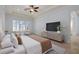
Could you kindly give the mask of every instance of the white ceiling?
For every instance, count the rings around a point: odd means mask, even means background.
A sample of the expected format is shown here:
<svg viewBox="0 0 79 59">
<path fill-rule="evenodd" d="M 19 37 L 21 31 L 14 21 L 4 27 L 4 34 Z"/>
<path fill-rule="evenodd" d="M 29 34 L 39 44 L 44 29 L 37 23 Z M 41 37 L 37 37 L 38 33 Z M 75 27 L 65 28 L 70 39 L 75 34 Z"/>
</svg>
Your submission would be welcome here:
<svg viewBox="0 0 79 59">
<path fill-rule="evenodd" d="M 40 14 L 49 10 L 49 9 L 57 7 L 59 5 L 35 5 L 39 7 L 39 8 L 38 12 L 33 12 L 31 15 L 28 11 L 24 11 L 25 8 L 28 8 L 28 5 L 8 5 L 4 7 L 6 7 L 6 12 L 10 14 L 15 14 L 16 12 L 16 14 L 29 15 L 36 16 Z"/>
</svg>

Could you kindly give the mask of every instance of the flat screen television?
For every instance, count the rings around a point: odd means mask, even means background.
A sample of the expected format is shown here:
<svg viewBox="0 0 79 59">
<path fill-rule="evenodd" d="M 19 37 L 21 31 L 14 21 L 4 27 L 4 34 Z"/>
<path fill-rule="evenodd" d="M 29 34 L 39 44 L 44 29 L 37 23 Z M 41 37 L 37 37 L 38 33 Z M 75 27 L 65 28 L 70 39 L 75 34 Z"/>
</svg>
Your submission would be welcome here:
<svg viewBox="0 0 79 59">
<path fill-rule="evenodd" d="M 60 22 L 53 22 L 51 23 L 46 23 L 46 31 L 58 31 L 58 29 L 60 32 Z M 59 27 L 59 29 L 57 28 Z"/>
</svg>

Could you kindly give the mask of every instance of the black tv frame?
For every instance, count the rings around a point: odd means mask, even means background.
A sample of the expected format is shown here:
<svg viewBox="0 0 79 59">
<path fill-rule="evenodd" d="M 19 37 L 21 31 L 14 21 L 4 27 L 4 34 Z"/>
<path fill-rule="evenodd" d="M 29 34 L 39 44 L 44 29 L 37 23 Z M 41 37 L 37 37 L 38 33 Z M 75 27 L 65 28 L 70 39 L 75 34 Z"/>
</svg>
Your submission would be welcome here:
<svg viewBox="0 0 79 59">
<path fill-rule="evenodd" d="M 60 21 L 56 22 L 46 23 L 46 31 L 56 31 L 54 32 L 60 31 Z M 58 28 L 59 28 L 59 29 L 58 30 Z"/>
</svg>

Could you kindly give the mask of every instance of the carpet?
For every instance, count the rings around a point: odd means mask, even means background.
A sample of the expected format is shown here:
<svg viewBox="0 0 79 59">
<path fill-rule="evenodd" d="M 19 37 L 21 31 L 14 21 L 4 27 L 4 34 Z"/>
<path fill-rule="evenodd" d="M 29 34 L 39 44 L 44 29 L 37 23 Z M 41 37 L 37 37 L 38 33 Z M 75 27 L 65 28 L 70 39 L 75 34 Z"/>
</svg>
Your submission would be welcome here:
<svg viewBox="0 0 79 59">
<path fill-rule="evenodd" d="M 52 45 L 52 50 L 46 53 L 49 54 L 64 54 L 65 53 L 65 49 L 57 45 L 53 44 Z"/>
</svg>

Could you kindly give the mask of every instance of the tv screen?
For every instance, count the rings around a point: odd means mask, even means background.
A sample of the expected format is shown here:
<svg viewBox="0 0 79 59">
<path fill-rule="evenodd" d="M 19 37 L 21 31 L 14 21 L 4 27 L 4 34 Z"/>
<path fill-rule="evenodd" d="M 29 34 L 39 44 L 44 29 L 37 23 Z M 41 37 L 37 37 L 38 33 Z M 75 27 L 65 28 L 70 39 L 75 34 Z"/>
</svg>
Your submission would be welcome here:
<svg viewBox="0 0 79 59">
<path fill-rule="evenodd" d="M 46 26 L 46 30 L 49 31 L 58 31 L 58 28 L 56 28 L 61 25 L 60 24 L 60 22 L 53 22 L 51 23 L 47 23 Z M 59 31 L 60 29 L 60 27 L 59 27 Z"/>
</svg>

